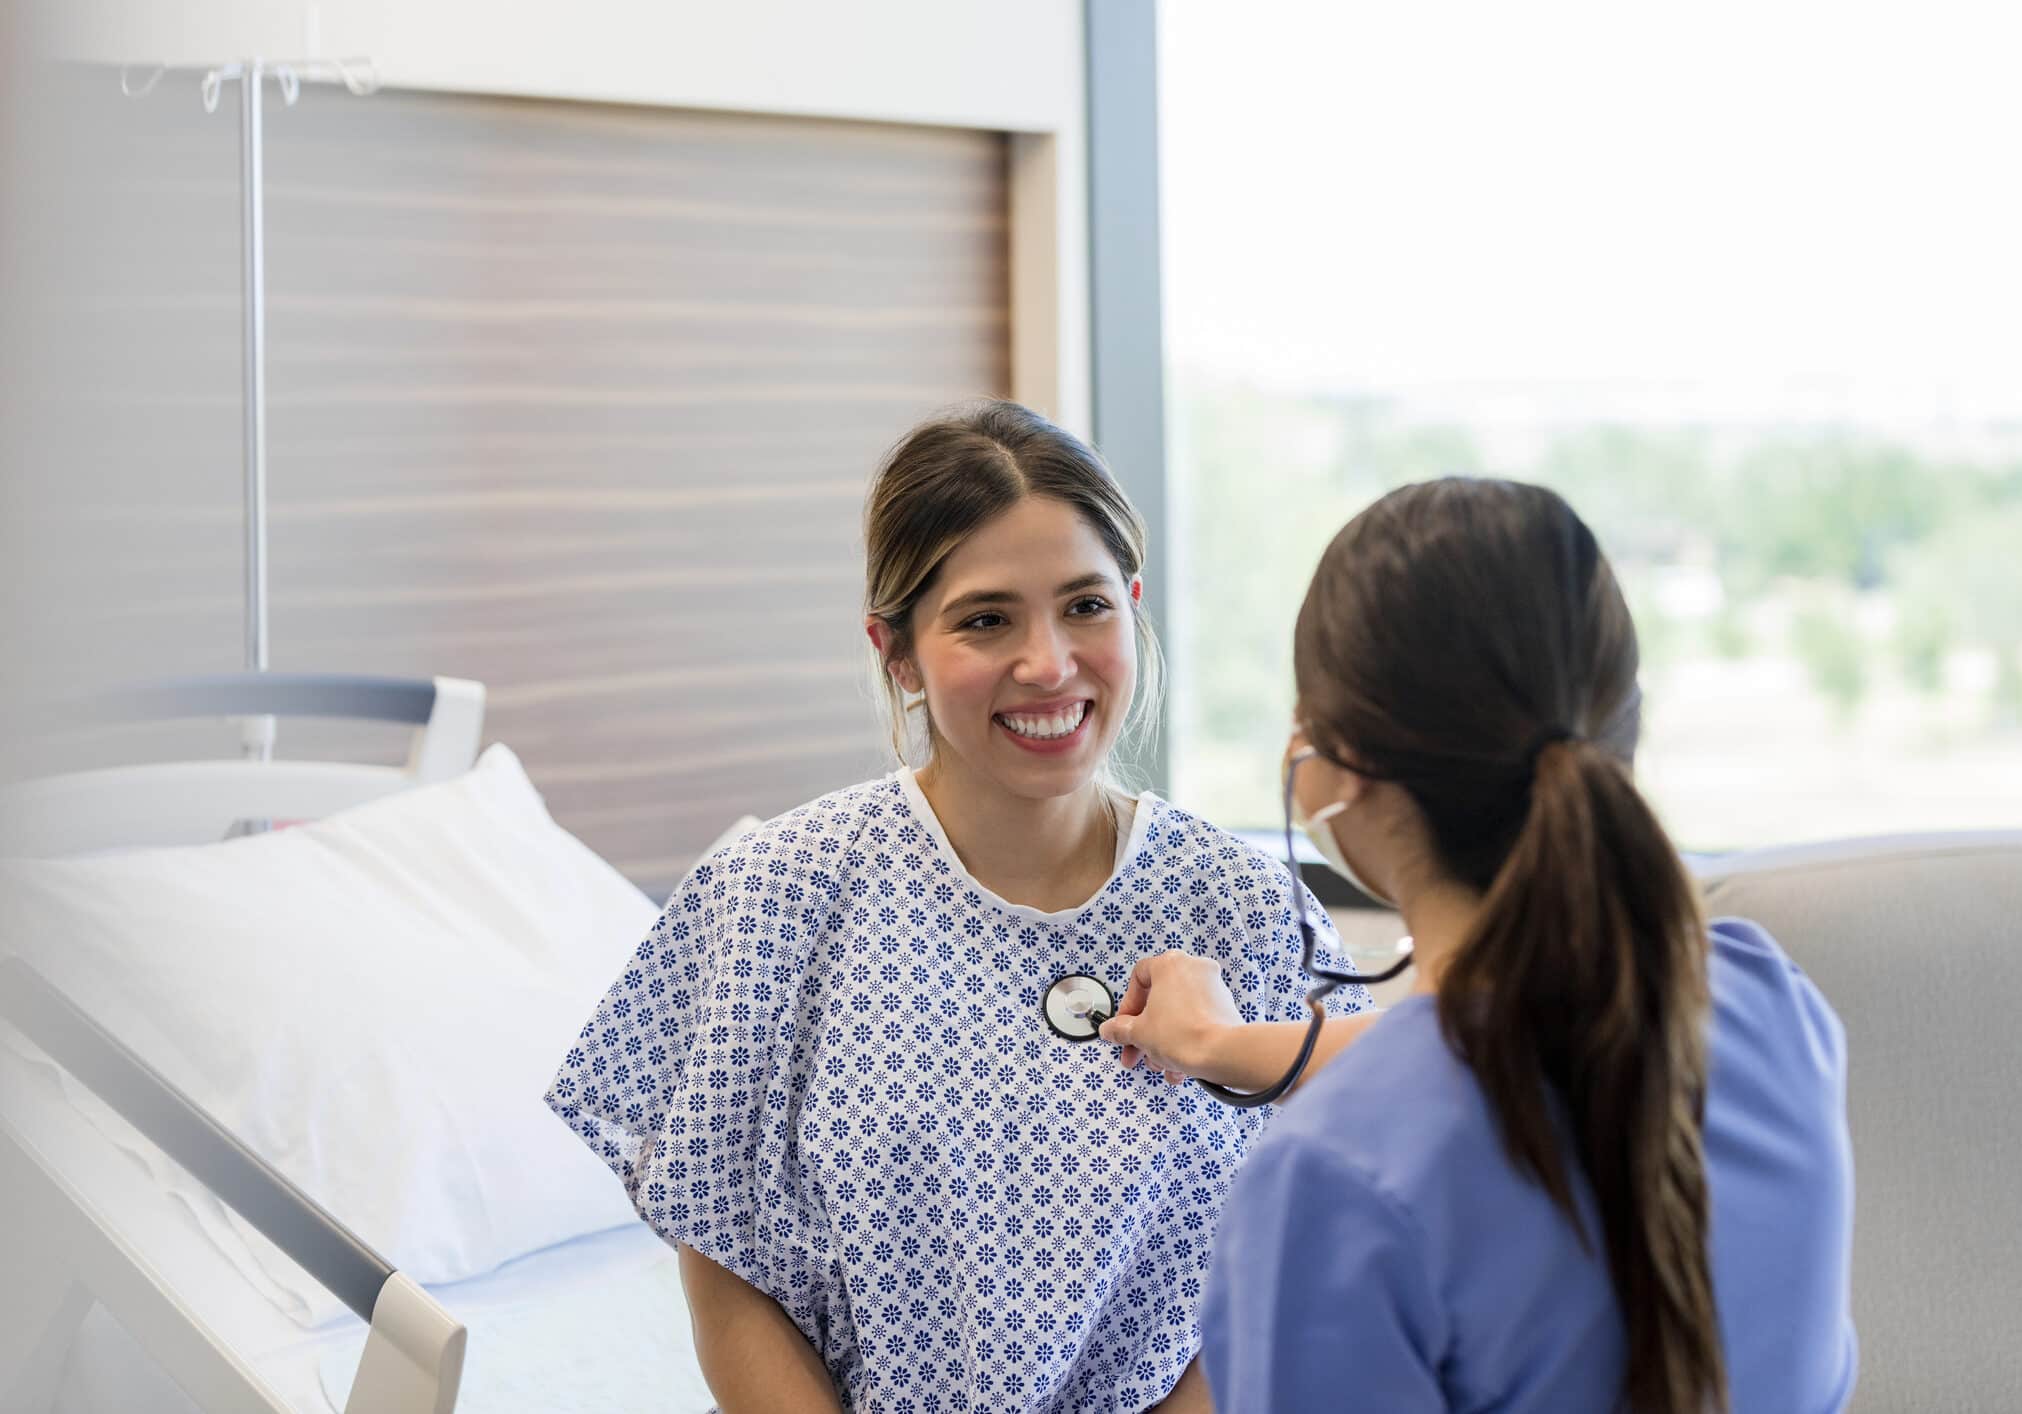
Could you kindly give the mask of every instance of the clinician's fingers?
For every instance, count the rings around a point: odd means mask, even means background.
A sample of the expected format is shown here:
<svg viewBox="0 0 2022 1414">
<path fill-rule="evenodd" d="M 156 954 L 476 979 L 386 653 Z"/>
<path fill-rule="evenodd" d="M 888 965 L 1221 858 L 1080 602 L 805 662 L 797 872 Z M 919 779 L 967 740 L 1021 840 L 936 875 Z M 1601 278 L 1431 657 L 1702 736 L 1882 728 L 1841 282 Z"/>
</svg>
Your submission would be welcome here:
<svg viewBox="0 0 2022 1414">
<path fill-rule="evenodd" d="M 1118 1004 L 1118 1016 L 1135 1016 L 1144 1010 L 1150 987 L 1150 979 L 1144 975 L 1145 964 L 1151 959 L 1141 960 L 1134 970 L 1124 996 Z"/>
<path fill-rule="evenodd" d="M 1175 968 L 1182 968 L 1199 960 L 1182 950 L 1170 949 L 1165 952 L 1142 957 L 1133 969 L 1126 993 L 1119 1005 L 1119 1014 L 1137 1014 L 1143 1011 L 1150 991 L 1162 978 L 1171 977 Z"/>
<path fill-rule="evenodd" d="M 1129 1042 L 1136 1023 L 1133 1017 L 1116 1017 L 1105 1023 L 1097 1030 L 1101 1039 L 1120 1045 L 1118 1059 L 1123 1068 L 1134 1068 L 1141 1062 L 1149 1059 L 1140 1047 Z"/>
</svg>

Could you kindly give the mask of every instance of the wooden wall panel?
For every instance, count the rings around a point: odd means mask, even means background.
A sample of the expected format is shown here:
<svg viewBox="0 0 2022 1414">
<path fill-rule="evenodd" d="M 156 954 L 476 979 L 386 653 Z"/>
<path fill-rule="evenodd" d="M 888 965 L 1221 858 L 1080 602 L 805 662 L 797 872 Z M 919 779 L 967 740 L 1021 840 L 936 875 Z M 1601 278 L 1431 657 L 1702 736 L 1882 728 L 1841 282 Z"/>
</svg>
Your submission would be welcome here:
<svg viewBox="0 0 2022 1414">
<path fill-rule="evenodd" d="M 868 473 L 893 437 L 934 407 L 1008 386 L 1006 140 L 973 132 L 387 92 L 363 99 L 314 88 L 290 111 L 270 95 L 267 124 L 273 667 L 475 676 L 490 688 L 489 735 L 517 749 L 560 820 L 647 888 L 661 892 L 736 813 L 771 812 L 879 769 L 860 635 L 860 503 Z M 71 275 L 37 317 L 74 334 L 49 369 L 43 443 L 62 472 L 41 575 L 65 604 L 42 651 L 68 680 L 235 667 L 241 657 L 236 121 L 232 97 L 207 118 L 186 82 L 130 104 L 103 75 L 84 74 L 64 94 L 81 115 L 69 145 L 76 193 L 54 197 L 48 231 L 74 242 Z M 283 754 L 387 756 L 386 739 L 315 723 L 284 732 Z"/>
</svg>

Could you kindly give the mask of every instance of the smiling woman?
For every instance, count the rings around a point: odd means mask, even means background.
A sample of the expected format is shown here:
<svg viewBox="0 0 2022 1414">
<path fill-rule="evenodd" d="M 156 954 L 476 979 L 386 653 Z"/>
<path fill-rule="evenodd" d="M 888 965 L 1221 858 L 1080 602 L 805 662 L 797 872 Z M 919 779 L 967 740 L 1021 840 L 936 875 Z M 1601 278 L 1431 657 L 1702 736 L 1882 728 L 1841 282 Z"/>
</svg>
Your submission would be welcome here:
<svg viewBox="0 0 2022 1414">
<path fill-rule="evenodd" d="M 1061 639 L 1034 639 L 1032 618 L 1077 617 L 1112 646 L 1120 625 L 1133 658 L 1089 751 L 1102 764 L 1157 714 L 1161 681 L 1159 645 L 1141 605 L 1146 525 L 1093 450 L 1017 403 L 987 402 L 916 428 L 895 447 L 873 486 L 866 512 L 867 626 L 878 652 L 879 677 L 890 712 L 895 750 L 903 763 L 930 760 L 944 743 L 912 657 L 916 623 L 930 642 L 928 653 L 955 667 L 954 656 L 935 652 L 951 635 L 977 647 L 976 659 L 1063 647 Z M 992 711 L 1035 718 L 1069 710 L 1086 699 L 1045 692 L 1046 662 L 1024 663 L 1022 691 Z M 1044 721 L 1026 721 L 1027 738 L 1052 734 Z M 1112 653 L 1090 667 L 1116 664 Z"/>
<path fill-rule="evenodd" d="M 1106 757 L 1123 728 L 1123 714 L 1136 695 L 1137 657 L 1131 606 L 1141 594 L 1141 581 L 1125 573 L 1094 530 L 1065 504 L 1035 495 L 1020 502 L 961 543 L 906 618 L 920 623 L 908 659 L 890 657 L 901 636 L 887 618 L 872 614 L 867 627 L 895 682 L 924 700 L 938 774 L 962 766 L 987 772 L 993 759 L 1012 769 L 1032 764 L 989 754 L 1002 746 L 1045 757 Z M 1016 793 L 1030 793 L 1016 775 L 1001 783 Z M 970 588 L 1007 573 L 1007 587 Z M 931 678 L 938 691 L 928 698 L 925 685 Z"/>
<path fill-rule="evenodd" d="M 905 760 L 907 707 L 922 715 L 926 757 L 916 780 L 970 871 L 1005 897 L 1032 895 L 1050 909 L 1079 903 L 1105 878 L 1123 841 L 1128 802 L 1101 774 L 1121 736 L 1153 707 L 1155 686 L 1138 693 L 1139 660 L 1157 662 L 1156 642 L 1141 608 L 1144 524 L 1095 454 L 1051 423 L 1017 404 L 994 402 L 918 428 L 895 449 L 873 487 L 866 517 L 869 592 L 866 623 L 894 708 L 894 740 Z"/>
<path fill-rule="evenodd" d="M 702 1365 L 725 1408 L 1173 1412 L 1208 1408 L 1197 1372 L 1199 1282 L 1229 1182 L 1269 1112 L 1227 1109 L 1150 1071 L 1121 1069 L 1078 1019 L 1047 1012 L 1054 982 L 1075 979 L 1096 1003 L 1121 991 L 1139 957 L 1179 947 L 1216 962 L 1246 1018 L 1303 1016 L 1293 884 L 1279 864 L 1146 792 L 1132 797 L 1107 771 L 1155 697 L 1157 650 L 1141 606 L 1144 524 L 1092 449 L 1023 406 L 991 401 L 930 421 L 900 440 L 877 475 L 866 507 L 866 628 L 890 705 L 898 771 L 791 811 L 701 862 L 566 1057 L 548 1100 L 624 1181 L 642 1217 L 680 1248 Z M 1344 988 L 1341 1011 L 1367 1004 Z"/>
</svg>

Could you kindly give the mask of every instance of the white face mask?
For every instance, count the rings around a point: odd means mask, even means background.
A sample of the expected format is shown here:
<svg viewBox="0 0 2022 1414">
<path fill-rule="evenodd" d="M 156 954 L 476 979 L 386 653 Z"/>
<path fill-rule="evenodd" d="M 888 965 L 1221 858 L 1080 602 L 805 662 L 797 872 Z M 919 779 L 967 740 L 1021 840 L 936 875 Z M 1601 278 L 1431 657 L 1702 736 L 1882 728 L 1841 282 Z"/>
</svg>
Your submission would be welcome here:
<svg viewBox="0 0 2022 1414">
<path fill-rule="evenodd" d="M 1396 909 L 1397 905 L 1358 875 L 1346 859 L 1330 821 L 1348 808 L 1348 802 L 1337 800 L 1310 817 L 1306 816 L 1295 792 L 1289 792 L 1292 823 L 1302 830 L 1329 867 L 1364 894 L 1385 908 Z M 1293 755 L 1290 765 L 1294 768 L 1300 762 L 1318 755 L 1317 750 L 1309 747 Z"/>
</svg>

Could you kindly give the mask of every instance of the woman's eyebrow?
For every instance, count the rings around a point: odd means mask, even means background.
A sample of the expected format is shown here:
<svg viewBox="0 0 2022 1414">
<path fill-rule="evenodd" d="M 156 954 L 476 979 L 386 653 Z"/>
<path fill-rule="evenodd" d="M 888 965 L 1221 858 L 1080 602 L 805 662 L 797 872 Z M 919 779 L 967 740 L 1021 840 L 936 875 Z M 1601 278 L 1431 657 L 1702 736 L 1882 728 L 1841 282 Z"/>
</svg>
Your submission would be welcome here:
<svg viewBox="0 0 2022 1414">
<path fill-rule="evenodd" d="M 1055 590 L 1056 598 L 1093 588 L 1107 586 L 1114 583 L 1114 577 L 1107 573 L 1098 571 L 1084 575 L 1063 584 Z"/>
<path fill-rule="evenodd" d="M 1021 597 L 1008 590 L 978 590 L 970 592 L 948 602 L 940 611 L 945 615 L 960 615 L 981 607 L 1019 603 Z"/>
<path fill-rule="evenodd" d="M 1021 596 L 1012 591 L 1000 589 L 988 589 L 969 592 L 950 601 L 941 609 L 944 615 L 961 614 L 983 607 L 1020 603 Z M 1062 597 L 1088 589 L 1113 584 L 1114 576 L 1099 571 L 1080 576 L 1061 585 L 1055 591 L 1055 597 Z"/>
</svg>

